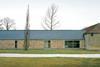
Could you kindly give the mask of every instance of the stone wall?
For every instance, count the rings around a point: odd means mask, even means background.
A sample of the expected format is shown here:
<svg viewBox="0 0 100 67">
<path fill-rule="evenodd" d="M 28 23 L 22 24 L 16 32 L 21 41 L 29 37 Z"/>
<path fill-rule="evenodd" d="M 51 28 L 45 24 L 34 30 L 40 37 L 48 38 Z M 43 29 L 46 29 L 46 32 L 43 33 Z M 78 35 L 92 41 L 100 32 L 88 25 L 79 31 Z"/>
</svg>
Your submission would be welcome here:
<svg viewBox="0 0 100 67">
<path fill-rule="evenodd" d="M 80 40 L 80 48 L 85 48 L 85 41 L 84 40 Z"/>
<path fill-rule="evenodd" d="M 0 49 L 10 49 L 15 48 L 15 40 L 0 40 Z"/>
<path fill-rule="evenodd" d="M 46 44 L 45 40 L 30 40 L 29 50 L 30 49 L 36 49 L 47 48 L 45 46 Z M 0 49 L 15 49 L 15 40 L 0 40 Z M 51 43 L 50 48 L 65 48 L 65 40 L 51 40 Z M 24 40 L 17 40 L 17 49 L 23 49 L 24 47 Z M 84 40 L 80 40 L 80 48 L 84 48 Z"/>
<path fill-rule="evenodd" d="M 29 48 L 44 48 L 44 41 L 42 40 L 30 40 L 30 44 Z"/>
<path fill-rule="evenodd" d="M 86 34 L 85 37 L 85 41 L 86 49 L 89 49 L 100 50 L 100 34 L 91 34 L 93 35 L 89 34 Z"/>
<path fill-rule="evenodd" d="M 38 49 L 45 48 L 45 44 L 46 46 L 45 41 L 46 40 L 30 40 L 29 50 L 30 49 L 35 49 L 33 48 L 37 49 L 36 48 Z M 15 49 L 15 40 L 0 40 L 0 49 Z M 49 48 L 64 48 L 64 40 L 51 40 L 51 47 Z M 23 49 L 24 47 L 24 40 L 17 40 L 17 49 Z"/>
<path fill-rule="evenodd" d="M 19 49 L 23 49 L 24 47 L 24 40 L 17 40 L 18 44 L 17 42 L 17 45 Z"/>
<path fill-rule="evenodd" d="M 51 48 L 64 48 L 64 40 L 51 40 Z"/>
<path fill-rule="evenodd" d="M 15 40 L 0 40 L 0 49 L 15 49 Z M 30 40 L 30 43 L 29 48 L 32 48 L 30 49 L 35 48 L 44 48 L 44 41 L 42 40 Z M 23 49 L 24 47 L 24 40 L 17 40 L 17 48 L 19 49 Z"/>
</svg>

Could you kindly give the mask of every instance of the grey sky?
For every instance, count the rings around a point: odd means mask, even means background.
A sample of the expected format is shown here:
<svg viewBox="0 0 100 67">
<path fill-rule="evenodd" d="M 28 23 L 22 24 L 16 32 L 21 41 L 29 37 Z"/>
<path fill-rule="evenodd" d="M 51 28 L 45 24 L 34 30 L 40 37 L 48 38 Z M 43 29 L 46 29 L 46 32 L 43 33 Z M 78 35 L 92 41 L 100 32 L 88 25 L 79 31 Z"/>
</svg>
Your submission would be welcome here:
<svg viewBox="0 0 100 67">
<path fill-rule="evenodd" d="M 29 2 L 30 6 L 30 21 L 31 29 L 44 29 L 41 26 L 42 18 L 44 17 L 49 6 L 54 3 L 58 6 L 58 14 L 57 12 L 58 19 L 60 22 L 60 24 L 56 26 L 58 27 L 55 29 L 81 29 L 83 28 L 94 24 L 100 22 L 100 0 L 0 0 L 0 18 L 7 17 L 9 17 L 15 20 L 16 24 L 16 28 L 19 29 L 24 29 L 26 14 L 27 5 Z"/>
</svg>

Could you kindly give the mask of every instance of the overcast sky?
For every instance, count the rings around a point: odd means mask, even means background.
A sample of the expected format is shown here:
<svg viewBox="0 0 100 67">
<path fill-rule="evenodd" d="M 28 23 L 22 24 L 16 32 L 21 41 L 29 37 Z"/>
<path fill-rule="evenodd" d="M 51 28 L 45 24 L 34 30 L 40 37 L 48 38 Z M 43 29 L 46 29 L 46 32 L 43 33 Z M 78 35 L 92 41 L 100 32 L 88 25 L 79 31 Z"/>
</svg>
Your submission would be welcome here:
<svg viewBox="0 0 100 67">
<path fill-rule="evenodd" d="M 31 29 L 43 29 L 41 25 L 43 17 L 46 15 L 46 12 L 48 8 L 51 4 L 56 4 L 58 7 L 58 14 L 57 12 L 58 19 L 60 22 L 61 23 L 56 26 L 57 31 L 59 28 L 59 30 L 63 29 L 66 30 L 71 29 L 69 30 L 77 29 L 81 29 L 100 22 L 100 0 L 0 0 L 0 18 L 9 17 L 12 19 L 14 19 L 16 24 L 16 29 L 23 29 L 25 28 L 26 16 L 27 5 L 29 2 L 30 8 L 30 21 Z"/>
</svg>

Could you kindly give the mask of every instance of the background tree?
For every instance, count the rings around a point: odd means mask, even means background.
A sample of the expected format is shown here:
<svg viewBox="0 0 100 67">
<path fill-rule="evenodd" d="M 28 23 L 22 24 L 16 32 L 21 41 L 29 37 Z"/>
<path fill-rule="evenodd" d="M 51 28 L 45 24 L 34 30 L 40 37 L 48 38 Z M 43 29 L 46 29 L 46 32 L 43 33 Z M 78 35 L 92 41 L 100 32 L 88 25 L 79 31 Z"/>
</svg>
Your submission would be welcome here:
<svg viewBox="0 0 100 67">
<path fill-rule="evenodd" d="M 49 9 L 48 7 L 47 13 L 44 19 L 43 20 L 42 27 L 47 30 L 53 30 L 55 26 L 60 22 L 58 21 L 57 20 L 57 6 L 54 4 L 53 3 Z"/>
<path fill-rule="evenodd" d="M 8 30 L 15 29 L 15 25 L 14 20 L 13 20 L 8 17 L 1 19 L 0 24 L 1 29 Z"/>
</svg>

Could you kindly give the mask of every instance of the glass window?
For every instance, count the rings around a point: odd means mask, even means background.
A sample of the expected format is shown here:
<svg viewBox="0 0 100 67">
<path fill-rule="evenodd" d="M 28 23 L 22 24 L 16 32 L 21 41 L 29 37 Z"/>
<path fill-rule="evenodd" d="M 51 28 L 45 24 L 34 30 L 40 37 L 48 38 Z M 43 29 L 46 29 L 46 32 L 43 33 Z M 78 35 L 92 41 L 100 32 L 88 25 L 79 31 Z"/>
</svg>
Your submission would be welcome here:
<svg viewBox="0 0 100 67">
<path fill-rule="evenodd" d="M 51 45 L 51 41 L 49 39 L 48 43 L 48 47 L 49 49 Z"/>
<path fill-rule="evenodd" d="M 45 48 L 50 48 L 51 46 L 51 42 L 52 41 L 48 40 L 46 41 L 45 42 Z"/>
<path fill-rule="evenodd" d="M 91 37 L 92 36 L 95 34 L 91 33 Z"/>
<path fill-rule="evenodd" d="M 79 41 L 65 41 L 65 48 L 79 48 Z"/>
</svg>

